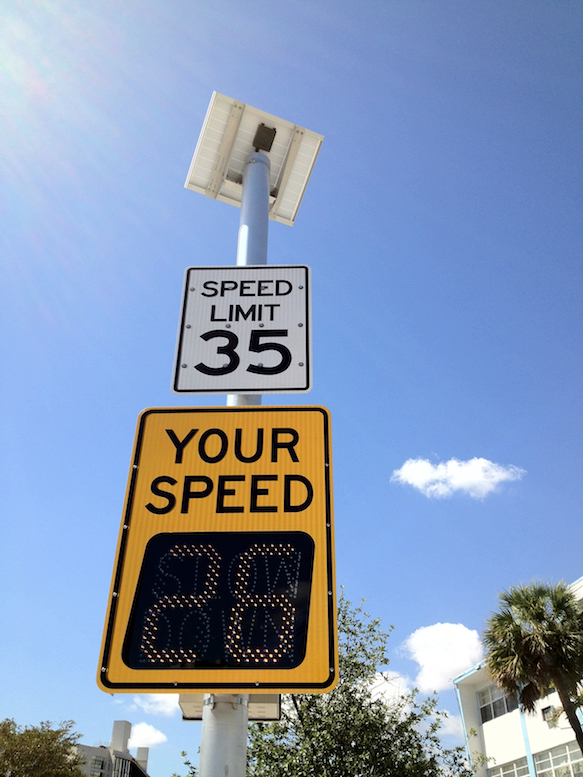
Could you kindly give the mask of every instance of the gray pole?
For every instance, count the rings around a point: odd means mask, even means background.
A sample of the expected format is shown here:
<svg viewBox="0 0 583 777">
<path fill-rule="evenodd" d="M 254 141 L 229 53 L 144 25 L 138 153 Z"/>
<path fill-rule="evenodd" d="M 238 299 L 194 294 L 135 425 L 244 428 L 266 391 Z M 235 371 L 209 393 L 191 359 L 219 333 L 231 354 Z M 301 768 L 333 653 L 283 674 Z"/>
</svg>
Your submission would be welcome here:
<svg viewBox="0 0 583 777">
<path fill-rule="evenodd" d="M 203 707 L 199 765 L 199 777 L 245 777 L 246 770 L 248 720 L 248 694 L 206 694 Z"/>
<path fill-rule="evenodd" d="M 260 265 L 267 264 L 267 258 L 270 174 L 270 160 L 263 152 L 251 152 L 248 157 L 243 168 L 243 185 L 237 253 L 237 265 Z"/>
<path fill-rule="evenodd" d="M 243 179 L 241 209 L 237 249 L 237 266 L 267 264 L 268 225 L 269 221 L 270 163 L 268 157 L 261 152 L 253 152 L 248 155 L 243 171 Z M 261 395 L 227 395 L 227 406 L 261 405 Z"/>
<path fill-rule="evenodd" d="M 203 708 L 199 768 L 200 777 L 245 777 L 246 769 L 248 713 L 249 694 L 206 694 Z M 268 156 L 260 152 L 252 152 L 248 157 L 244 166 L 240 223 L 237 250 L 237 266 L 267 264 L 268 225 L 269 221 L 270 164 Z M 227 406 L 261 405 L 261 395 L 232 395 L 227 395 Z"/>
</svg>

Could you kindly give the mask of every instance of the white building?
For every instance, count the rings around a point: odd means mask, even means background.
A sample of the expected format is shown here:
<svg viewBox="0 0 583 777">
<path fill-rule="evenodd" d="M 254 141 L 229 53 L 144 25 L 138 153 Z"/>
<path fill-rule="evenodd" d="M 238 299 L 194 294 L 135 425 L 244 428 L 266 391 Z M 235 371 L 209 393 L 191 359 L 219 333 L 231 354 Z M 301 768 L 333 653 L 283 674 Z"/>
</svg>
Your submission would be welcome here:
<svg viewBox="0 0 583 777">
<path fill-rule="evenodd" d="M 114 721 L 111 743 L 108 747 L 102 746 L 94 747 L 81 744 L 77 745 L 77 751 L 85 756 L 85 764 L 80 767 L 87 777 L 147 777 L 148 748 L 138 748 L 136 759 L 128 752 L 128 744 L 131 734 L 131 724 L 126 721 Z"/>
<path fill-rule="evenodd" d="M 491 680 L 483 662 L 454 679 L 454 684 L 461 713 L 467 750 L 478 777 L 583 777 L 583 757 L 575 739 L 574 733 L 563 713 L 557 721 L 553 715 L 554 710 L 561 707 L 558 694 L 554 692 L 537 703 L 535 714 L 524 713 L 519 710 L 517 700 L 504 694 Z M 583 577 L 570 586 L 579 599 L 583 601 Z"/>
</svg>

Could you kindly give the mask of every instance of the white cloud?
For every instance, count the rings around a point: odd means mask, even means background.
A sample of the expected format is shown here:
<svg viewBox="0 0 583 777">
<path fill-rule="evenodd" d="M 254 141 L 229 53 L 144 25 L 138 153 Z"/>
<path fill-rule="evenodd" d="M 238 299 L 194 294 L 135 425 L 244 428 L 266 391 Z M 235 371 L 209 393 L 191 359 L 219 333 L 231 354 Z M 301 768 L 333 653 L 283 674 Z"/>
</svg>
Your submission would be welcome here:
<svg viewBox="0 0 583 777">
<path fill-rule="evenodd" d="M 133 698 L 134 704 L 148 714 L 171 717 L 180 709 L 178 704 L 179 694 L 145 694 Z"/>
<path fill-rule="evenodd" d="M 441 717 L 441 723 L 439 732 L 441 736 L 451 736 L 460 739 L 464 737 L 462 721 L 460 716 L 448 713 L 446 717 Z"/>
<path fill-rule="evenodd" d="M 478 632 L 470 629 L 461 624 L 445 623 L 437 623 L 430 626 L 418 628 L 403 644 L 408 655 L 419 664 L 420 670 L 414 682 L 421 692 L 430 692 L 450 689 L 453 678 L 478 663 L 483 658 L 483 650 Z"/>
<path fill-rule="evenodd" d="M 480 499 L 493 492 L 502 482 L 520 480 L 526 471 L 513 465 L 505 467 L 483 458 L 474 458 L 467 461 L 460 461 L 454 458 L 436 465 L 425 459 L 408 459 L 400 469 L 394 470 L 390 481 L 413 486 L 428 497 L 442 498 L 451 496 L 456 491 L 467 493 L 473 498 Z"/>
<path fill-rule="evenodd" d="M 383 699 L 388 702 L 391 702 L 409 694 L 411 691 L 411 682 L 409 678 L 392 671 L 377 673 L 372 684 L 372 700 Z"/>
<path fill-rule="evenodd" d="M 128 743 L 128 748 L 149 747 L 153 747 L 167 741 L 167 736 L 148 723 L 142 722 L 132 725 L 130 741 Z"/>
</svg>

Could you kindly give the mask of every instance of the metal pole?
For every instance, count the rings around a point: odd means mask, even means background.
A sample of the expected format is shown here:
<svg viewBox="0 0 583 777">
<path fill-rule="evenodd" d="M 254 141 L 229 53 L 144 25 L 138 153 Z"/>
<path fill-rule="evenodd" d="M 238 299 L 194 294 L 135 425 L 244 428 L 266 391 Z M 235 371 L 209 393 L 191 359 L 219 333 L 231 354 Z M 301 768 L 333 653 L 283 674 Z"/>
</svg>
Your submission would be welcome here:
<svg viewBox="0 0 583 777">
<path fill-rule="evenodd" d="M 200 777 L 245 777 L 246 769 L 248 714 L 248 695 L 222 694 L 206 694 L 203 707 L 199 767 Z"/>
<path fill-rule="evenodd" d="M 237 258 L 236 262 L 238 266 L 267 264 L 268 226 L 269 221 L 270 163 L 269 158 L 261 152 L 251 152 L 248 157 L 243 169 L 243 179 L 241 209 L 237 248 Z M 236 395 L 228 394 L 226 406 L 261 405 L 261 395 Z"/>
<path fill-rule="evenodd" d="M 246 777 L 248 711 L 249 694 L 206 694 L 203 709 L 199 767 L 200 777 Z M 270 164 L 268 156 L 260 152 L 252 152 L 248 157 L 244 166 L 240 223 L 237 250 L 237 266 L 267 264 L 268 225 L 269 221 Z M 261 405 L 261 395 L 231 395 L 227 396 L 227 406 Z"/>
<path fill-rule="evenodd" d="M 237 265 L 260 265 L 267 264 L 267 258 L 270 175 L 270 160 L 263 152 L 253 152 L 248 156 L 243 169 L 243 184 L 237 252 Z"/>
</svg>

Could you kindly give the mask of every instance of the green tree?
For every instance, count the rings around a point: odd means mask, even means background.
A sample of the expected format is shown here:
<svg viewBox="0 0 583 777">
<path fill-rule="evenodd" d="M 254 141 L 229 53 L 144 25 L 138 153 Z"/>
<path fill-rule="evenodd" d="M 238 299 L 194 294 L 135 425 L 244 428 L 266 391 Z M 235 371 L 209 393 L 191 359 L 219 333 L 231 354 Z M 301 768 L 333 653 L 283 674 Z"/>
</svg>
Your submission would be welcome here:
<svg viewBox="0 0 583 777">
<path fill-rule="evenodd" d="M 524 711 L 533 712 L 537 701 L 555 688 L 583 754 L 583 732 L 576 714 L 576 698 L 583 675 L 583 611 L 576 598 L 565 583 L 554 585 L 534 582 L 527 586 L 512 587 L 498 596 L 501 602 L 500 610 L 487 621 L 483 639 L 487 652 L 487 667 L 494 681 L 507 692 L 517 694 L 520 706 Z"/>
<path fill-rule="evenodd" d="M 197 771 L 196 767 L 192 764 L 188 758 L 187 752 L 183 751 L 180 753 L 184 763 L 188 770 L 186 777 L 197 777 Z M 172 773 L 171 777 L 182 777 L 176 773 Z"/>
<path fill-rule="evenodd" d="M 75 746 L 79 739 L 79 735 L 72 732 L 73 721 L 62 722 L 58 728 L 52 728 L 50 723 L 44 721 L 38 726 L 19 727 L 12 719 L 6 719 L 0 722 L 0 777 L 84 777 L 80 767 L 85 758 L 76 752 Z"/>
<path fill-rule="evenodd" d="M 331 693 L 284 696 L 282 700 L 282 720 L 274 723 L 256 723 L 251 726 L 248 754 L 248 776 L 253 777 L 373 777 L 450 777 L 454 775 L 470 776 L 462 748 L 446 749 L 438 738 L 442 715 L 436 712 L 436 699 L 418 702 L 415 693 L 393 700 L 376 697 L 373 690 L 379 667 L 387 666 L 386 646 L 389 635 L 382 631 L 379 620 L 372 620 L 361 606 L 355 608 L 342 596 L 339 603 L 339 650 L 340 676 L 338 686 Z"/>
</svg>

